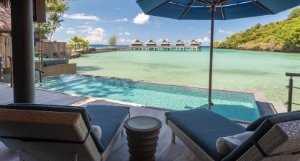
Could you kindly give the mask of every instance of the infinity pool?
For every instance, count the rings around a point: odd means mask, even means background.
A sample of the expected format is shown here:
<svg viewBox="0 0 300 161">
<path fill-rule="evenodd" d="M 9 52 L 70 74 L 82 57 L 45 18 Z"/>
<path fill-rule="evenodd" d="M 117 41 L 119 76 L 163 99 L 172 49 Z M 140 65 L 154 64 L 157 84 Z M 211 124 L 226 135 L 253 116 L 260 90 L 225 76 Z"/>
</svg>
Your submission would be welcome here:
<svg viewBox="0 0 300 161">
<path fill-rule="evenodd" d="M 207 97 L 208 91 L 205 89 L 159 84 L 133 81 L 121 79 L 110 79 L 101 77 L 97 77 L 77 75 L 63 75 L 54 77 L 44 78 L 42 86 L 37 86 L 37 88 L 45 89 L 60 92 L 69 93 L 101 98 L 126 102 L 140 104 L 146 106 L 176 110 L 184 110 L 196 108 L 207 108 Z M 260 116 L 258 110 L 253 94 L 234 92 L 218 90 L 214 90 L 212 94 L 214 106 L 213 106 L 212 110 L 228 118 L 245 121 L 254 121 Z"/>
</svg>

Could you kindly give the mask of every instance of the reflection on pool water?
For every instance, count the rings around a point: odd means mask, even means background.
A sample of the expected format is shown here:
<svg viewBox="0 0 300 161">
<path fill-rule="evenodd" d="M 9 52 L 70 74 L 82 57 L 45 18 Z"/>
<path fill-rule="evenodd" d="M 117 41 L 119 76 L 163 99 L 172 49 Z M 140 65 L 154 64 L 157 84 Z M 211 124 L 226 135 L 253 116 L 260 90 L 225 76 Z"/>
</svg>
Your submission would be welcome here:
<svg viewBox="0 0 300 161">
<path fill-rule="evenodd" d="M 36 87 L 40 88 L 60 92 L 76 94 L 87 96 L 96 97 L 120 101 L 134 103 L 149 106 L 177 110 L 184 110 L 196 108 L 207 108 L 207 97 L 208 91 L 205 89 L 186 87 L 170 85 L 166 85 L 142 82 L 137 82 L 120 79 L 111 79 L 100 77 L 96 77 L 76 75 L 63 75 L 60 76 L 44 78 L 42 87 L 38 86 Z M 212 110 L 228 118 L 246 121 L 254 121 L 260 116 L 258 110 L 253 94 L 218 90 L 213 90 L 212 94 L 214 106 L 213 106 Z"/>
</svg>

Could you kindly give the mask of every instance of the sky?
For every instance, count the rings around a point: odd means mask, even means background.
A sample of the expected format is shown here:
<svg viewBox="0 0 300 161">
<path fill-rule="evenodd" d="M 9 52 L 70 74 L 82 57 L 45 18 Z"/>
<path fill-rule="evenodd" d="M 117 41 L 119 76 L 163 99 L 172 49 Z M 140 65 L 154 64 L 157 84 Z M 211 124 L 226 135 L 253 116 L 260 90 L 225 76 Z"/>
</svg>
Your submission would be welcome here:
<svg viewBox="0 0 300 161">
<path fill-rule="evenodd" d="M 54 33 L 52 40 L 68 42 L 75 34 L 86 39 L 92 44 L 108 44 L 108 39 L 115 34 L 118 38 L 117 45 L 129 45 L 132 40 L 137 39 L 144 42 L 150 39 L 159 43 L 163 40 L 166 39 L 173 44 L 179 39 L 185 42 L 189 42 L 194 39 L 200 41 L 203 46 L 208 46 L 210 41 L 210 21 L 205 20 L 201 21 L 197 20 L 177 20 L 159 17 L 145 15 L 137 4 L 135 0 L 71 0 L 69 3 L 70 9 L 65 14 L 63 18 L 64 22 L 61 23 L 61 27 Z M 264 16 L 233 20 L 215 21 L 215 34 L 214 41 L 223 41 L 229 36 L 237 32 L 246 30 L 247 29 L 258 23 L 265 24 L 272 22 L 280 21 L 287 18 L 292 9 L 274 15 Z"/>
</svg>

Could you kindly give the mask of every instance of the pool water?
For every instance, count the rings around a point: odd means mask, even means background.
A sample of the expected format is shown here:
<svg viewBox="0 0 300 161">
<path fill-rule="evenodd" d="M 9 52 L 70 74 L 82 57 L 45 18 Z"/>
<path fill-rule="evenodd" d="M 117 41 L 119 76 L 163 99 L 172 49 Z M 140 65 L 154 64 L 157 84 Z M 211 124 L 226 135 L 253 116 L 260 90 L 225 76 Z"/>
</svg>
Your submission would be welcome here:
<svg viewBox="0 0 300 161">
<path fill-rule="evenodd" d="M 133 81 L 121 79 L 110 79 L 101 77 L 97 77 L 76 75 L 64 75 L 60 76 L 44 78 L 42 86 L 35 86 L 38 88 L 60 92 L 68 93 L 101 98 L 126 102 L 140 104 L 146 106 L 176 110 L 186 110 L 196 108 L 207 108 L 207 97 L 208 93 L 207 89 L 194 88 L 170 85 L 166 85 L 151 83 Z M 253 94 L 217 90 L 213 90 L 212 94 L 214 106 L 211 110 L 228 118 L 245 121 L 253 121 L 260 117 L 254 96 Z"/>
</svg>

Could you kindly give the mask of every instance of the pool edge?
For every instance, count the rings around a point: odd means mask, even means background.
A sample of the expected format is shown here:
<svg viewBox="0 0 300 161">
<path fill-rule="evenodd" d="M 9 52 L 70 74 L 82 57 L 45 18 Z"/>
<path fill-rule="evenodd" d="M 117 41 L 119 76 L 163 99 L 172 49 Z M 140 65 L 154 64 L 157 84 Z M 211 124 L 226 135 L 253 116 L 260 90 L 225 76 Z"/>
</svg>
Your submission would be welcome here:
<svg viewBox="0 0 300 161">
<path fill-rule="evenodd" d="M 267 100 L 263 92 L 252 91 L 248 90 L 240 90 L 221 88 L 211 88 L 214 90 L 224 91 L 231 92 L 237 92 L 242 93 L 253 94 L 257 105 L 260 116 L 270 115 L 273 114 L 285 112 L 284 111 L 285 108 L 282 103 L 270 101 Z M 105 76 L 98 76 L 83 74 L 64 74 L 60 75 L 57 76 L 61 76 L 68 75 L 83 76 L 97 78 L 113 79 L 127 81 L 138 82 L 154 84 L 160 85 L 164 85 L 180 87 L 184 87 L 202 89 L 208 89 L 208 87 L 204 86 L 187 85 L 181 84 L 175 84 L 160 82 L 155 82 L 143 80 L 134 80 L 126 78 L 111 77 Z M 125 102 L 119 101 L 115 103 L 120 103 L 124 104 L 128 103 L 128 105 L 136 105 L 141 107 L 145 107 L 159 109 L 163 110 L 172 111 L 172 110 L 164 108 L 159 107 L 155 107 L 138 104 Z M 105 100 L 110 102 L 112 101 L 114 102 L 117 100 L 113 100 L 102 98 L 99 99 Z M 44 78 L 57 77 L 55 76 L 48 76 L 50 77 L 46 77 Z M 63 92 L 58 92 L 61 93 L 65 93 Z M 98 98 L 96 97 L 91 97 L 94 98 Z M 78 95 L 81 96 L 83 95 Z M 83 96 L 86 97 L 88 96 Z"/>
</svg>

